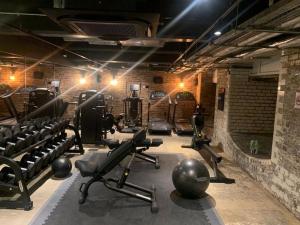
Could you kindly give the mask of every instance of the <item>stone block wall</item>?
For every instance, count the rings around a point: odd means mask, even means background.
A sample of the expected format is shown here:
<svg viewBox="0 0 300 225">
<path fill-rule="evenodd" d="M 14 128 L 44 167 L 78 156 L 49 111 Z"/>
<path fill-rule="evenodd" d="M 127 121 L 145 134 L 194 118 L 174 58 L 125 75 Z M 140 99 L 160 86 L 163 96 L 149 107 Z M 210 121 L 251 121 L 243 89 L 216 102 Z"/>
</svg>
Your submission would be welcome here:
<svg viewBox="0 0 300 225">
<path fill-rule="evenodd" d="M 217 72 L 217 85 L 216 89 L 217 89 L 215 97 L 215 102 L 216 102 L 215 106 L 214 119 L 214 126 L 213 141 L 215 145 L 218 145 L 223 148 L 225 147 L 223 146 L 226 142 L 226 134 L 228 130 L 228 120 L 229 104 L 228 97 L 229 99 L 229 94 L 228 90 L 229 86 L 229 74 L 227 70 L 228 69 L 218 69 Z M 218 90 L 225 88 L 225 99 L 224 110 L 222 111 L 217 109 L 218 99 Z"/>
<path fill-rule="evenodd" d="M 244 69 L 230 68 L 230 95 L 229 99 L 230 103 L 229 124 L 229 131 L 233 133 L 262 133 L 273 134 L 275 110 L 276 105 L 278 80 L 256 81 L 249 79 L 250 69 Z"/>
<path fill-rule="evenodd" d="M 141 84 L 141 97 L 144 99 L 143 104 L 143 123 L 146 124 L 147 120 L 147 112 L 150 92 L 156 90 L 165 90 L 173 99 L 176 92 L 184 90 L 189 91 L 195 94 L 196 88 L 195 79 L 195 74 L 186 74 L 183 78 L 185 86 L 182 90 L 178 85 L 181 79 L 177 75 L 163 72 L 139 71 L 141 70 L 132 71 L 124 76 L 125 70 L 113 71 L 118 82 L 117 86 L 111 86 L 110 82 L 112 79 L 112 71 L 105 70 L 101 75 L 101 82 L 98 83 L 95 74 L 89 73 L 85 75 L 86 79 L 86 83 L 80 86 L 79 81 L 82 75 L 79 70 L 60 67 L 37 66 L 26 70 L 26 77 L 24 74 L 24 68 L 18 68 L 15 74 L 16 80 L 12 81 L 9 79 L 10 69 L 3 67 L 1 71 L 0 82 L 10 85 L 14 89 L 20 86 L 28 85 L 29 86 L 46 87 L 47 79 L 51 80 L 56 79 L 61 81 L 61 98 L 69 102 L 73 102 L 77 100 L 75 97 L 79 95 L 81 91 L 92 89 L 101 90 L 105 93 L 112 95 L 113 99 L 109 104 L 113 106 L 113 113 L 116 115 L 123 112 L 123 104 L 122 100 L 129 95 L 129 84 L 134 83 Z M 164 117 L 167 111 L 167 101 L 163 101 L 155 105 L 151 110 L 151 114 L 155 117 Z M 26 101 L 26 95 L 15 95 L 13 98 L 19 112 L 24 110 L 24 101 Z M 36 70 L 44 72 L 45 75 L 43 79 L 33 79 L 33 72 Z M 76 105 L 73 104 L 69 105 L 66 117 L 73 117 Z M 154 76 L 161 76 L 164 81 L 162 84 L 156 84 L 152 81 Z M 179 117 L 185 117 L 185 111 L 184 106 L 179 106 L 177 112 Z M 0 116 L 8 113 L 2 101 L 0 101 Z"/>
<path fill-rule="evenodd" d="M 233 140 L 231 136 L 232 132 L 230 122 L 232 115 L 232 102 L 236 101 L 232 99 L 231 90 L 238 88 L 239 82 L 236 82 L 236 76 L 230 71 L 222 70 L 218 71 L 218 88 L 223 87 L 227 88 L 225 99 L 225 107 L 224 111 L 215 110 L 214 139 L 214 143 L 221 145 L 228 156 L 238 164 L 256 180 L 260 182 L 263 187 L 271 193 L 292 212 L 299 218 L 300 218 L 300 131 L 300 109 L 295 108 L 295 101 L 296 91 L 300 92 L 300 49 L 284 50 L 281 59 L 281 73 L 279 78 L 277 96 L 276 109 L 274 128 L 272 152 L 271 159 L 259 159 L 244 153 Z"/>
</svg>

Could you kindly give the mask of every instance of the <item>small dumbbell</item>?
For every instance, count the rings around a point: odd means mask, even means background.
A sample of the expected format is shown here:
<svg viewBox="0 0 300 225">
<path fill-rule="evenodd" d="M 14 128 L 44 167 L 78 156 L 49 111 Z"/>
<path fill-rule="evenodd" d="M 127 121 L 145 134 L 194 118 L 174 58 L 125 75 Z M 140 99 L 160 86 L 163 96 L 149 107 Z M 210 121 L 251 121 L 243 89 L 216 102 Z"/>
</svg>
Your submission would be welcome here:
<svg viewBox="0 0 300 225">
<path fill-rule="evenodd" d="M 61 149 L 58 147 L 60 146 L 54 145 L 51 143 L 47 143 L 45 146 L 46 150 L 51 151 L 53 151 L 53 155 L 51 157 L 51 161 L 52 161 L 56 158 L 60 156 Z"/>
<path fill-rule="evenodd" d="M 42 168 L 43 168 L 47 167 L 50 162 L 51 156 L 51 152 L 49 151 L 44 151 L 44 148 L 42 147 L 38 147 L 40 148 L 35 149 L 32 153 L 31 155 L 36 156 L 41 158 L 43 163 L 42 164 Z"/>
<path fill-rule="evenodd" d="M 56 159 L 57 149 L 50 148 L 46 146 L 42 148 L 38 151 L 42 151 L 41 152 L 50 154 L 49 163 L 53 161 L 54 161 L 55 157 Z"/>
</svg>

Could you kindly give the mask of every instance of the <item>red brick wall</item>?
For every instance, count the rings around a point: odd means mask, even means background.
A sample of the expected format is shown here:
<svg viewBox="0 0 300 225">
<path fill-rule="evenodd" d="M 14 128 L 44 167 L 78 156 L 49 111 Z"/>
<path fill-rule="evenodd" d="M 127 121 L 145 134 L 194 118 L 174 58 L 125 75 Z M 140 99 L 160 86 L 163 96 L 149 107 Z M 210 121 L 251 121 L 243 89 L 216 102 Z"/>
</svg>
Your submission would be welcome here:
<svg viewBox="0 0 300 225">
<path fill-rule="evenodd" d="M 112 78 L 112 72 L 106 70 L 101 74 L 101 82 L 97 83 L 96 76 L 90 73 L 86 73 L 86 84 L 80 86 L 79 82 L 81 75 L 79 70 L 60 67 L 54 67 L 38 66 L 34 68 L 26 71 L 26 78 L 25 80 L 24 69 L 19 67 L 15 73 L 16 81 L 9 81 L 10 69 L 8 68 L 2 68 L 0 79 L 0 83 L 4 83 L 9 85 L 13 88 L 26 85 L 29 86 L 46 87 L 47 79 L 56 79 L 61 80 L 61 87 L 62 97 L 67 101 L 75 101 L 75 96 L 78 96 L 81 91 L 92 89 L 100 90 L 106 87 L 104 92 L 113 96 L 113 100 L 111 104 L 113 107 L 113 113 L 116 114 L 123 112 L 123 106 L 122 99 L 129 95 L 129 91 L 126 93 L 126 83 L 129 90 L 129 88 L 129 84 L 133 83 L 142 84 L 141 97 L 144 98 L 143 105 L 144 117 L 143 121 L 146 122 L 147 118 L 147 112 L 149 97 L 149 93 L 154 90 L 163 90 L 170 94 L 173 97 L 176 92 L 182 90 L 177 86 L 181 79 L 177 75 L 163 72 L 145 71 L 133 71 L 125 75 L 124 75 L 125 70 L 114 71 L 118 80 L 117 86 L 110 86 L 110 81 Z M 183 90 L 189 91 L 195 94 L 196 90 L 194 76 L 188 74 L 184 76 L 185 86 Z M 151 112 L 155 116 L 164 116 L 166 107 L 166 101 L 164 101 L 155 106 Z M 23 102 L 26 101 L 25 96 L 14 97 L 19 112 L 23 110 Z M 44 79 L 33 79 L 33 72 L 37 70 L 45 73 Z M 163 84 L 154 84 L 153 79 L 154 76 L 159 76 L 163 77 Z M 74 113 L 75 105 L 70 105 L 68 109 L 67 116 L 72 117 Z M 0 115 L 6 111 L 1 102 Z M 185 111 L 178 109 L 179 114 Z"/>
</svg>

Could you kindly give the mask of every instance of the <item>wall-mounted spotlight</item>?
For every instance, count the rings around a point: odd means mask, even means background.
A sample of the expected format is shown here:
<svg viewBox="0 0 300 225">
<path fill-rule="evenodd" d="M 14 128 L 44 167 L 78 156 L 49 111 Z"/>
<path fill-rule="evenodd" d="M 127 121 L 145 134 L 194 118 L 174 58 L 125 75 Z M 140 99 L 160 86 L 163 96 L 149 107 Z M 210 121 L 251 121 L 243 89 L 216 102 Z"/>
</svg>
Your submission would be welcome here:
<svg viewBox="0 0 300 225">
<path fill-rule="evenodd" d="M 15 81 L 15 75 L 10 75 L 9 78 L 11 81 Z"/>
<path fill-rule="evenodd" d="M 81 85 L 85 84 L 86 82 L 85 71 L 81 71 L 81 76 L 79 81 Z"/>
<path fill-rule="evenodd" d="M 178 85 L 182 90 L 185 86 L 185 84 L 182 78 L 181 77 L 180 82 Z"/>
<path fill-rule="evenodd" d="M 219 36 L 223 33 L 220 31 L 215 31 L 214 34 L 215 36 Z"/>
<path fill-rule="evenodd" d="M 114 73 L 112 74 L 113 78 L 110 82 L 110 83 L 112 86 L 116 86 L 118 83 L 117 79 L 115 78 L 115 74 Z"/>
<path fill-rule="evenodd" d="M 9 80 L 14 81 L 16 80 L 15 74 L 16 70 L 16 67 L 13 67 L 13 65 L 11 65 L 11 72 L 9 78 Z"/>
</svg>

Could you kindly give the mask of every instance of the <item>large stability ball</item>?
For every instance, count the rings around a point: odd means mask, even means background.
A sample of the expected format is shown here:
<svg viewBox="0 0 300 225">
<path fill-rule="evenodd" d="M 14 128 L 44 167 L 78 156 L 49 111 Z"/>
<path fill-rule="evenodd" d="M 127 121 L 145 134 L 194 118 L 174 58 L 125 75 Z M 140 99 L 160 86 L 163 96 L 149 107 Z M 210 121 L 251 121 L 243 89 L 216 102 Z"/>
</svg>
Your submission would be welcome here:
<svg viewBox="0 0 300 225">
<path fill-rule="evenodd" d="M 190 198 L 198 198 L 202 196 L 203 196 L 209 185 L 210 181 L 210 179 L 209 172 L 204 164 L 199 161 L 195 159 L 186 159 L 184 160 L 183 160 L 175 167 L 173 171 L 172 176 L 173 183 L 176 189 L 183 197 Z"/>
<path fill-rule="evenodd" d="M 52 163 L 52 170 L 54 174 L 55 177 L 60 178 L 64 178 L 68 176 L 72 168 L 72 164 L 70 160 L 71 159 L 69 159 L 65 157 L 61 157 L 57 159 Z"/>
</svg>

